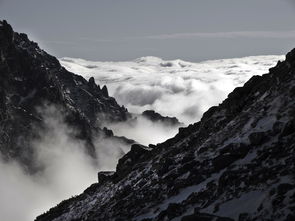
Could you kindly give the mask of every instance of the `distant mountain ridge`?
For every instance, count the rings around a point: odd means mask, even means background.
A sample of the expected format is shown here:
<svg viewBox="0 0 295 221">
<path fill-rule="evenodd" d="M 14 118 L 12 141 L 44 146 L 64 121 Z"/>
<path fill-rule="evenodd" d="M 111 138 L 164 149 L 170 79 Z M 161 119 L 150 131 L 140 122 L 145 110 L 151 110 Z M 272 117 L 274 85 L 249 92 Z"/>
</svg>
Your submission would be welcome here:
<svg viewBox="0 0 295 221">
<path fill-rule="evenodd" d="M 158 113 L 153 110 L 147 110 L 143 112 L 142 111 L 142 116 L 152 121 L 153 122 L 159 122 L 164 124 L 168 126 L 184 126 L 184 124 L 180 122 L 179 121 L 176 117 L 162 116 L 162 115 Z"/>
<path fill-rule="evenodd" d="M 136 144 L 124 157 L 120 159 L 115 173 L 101 173 L 99 182 L 92 185 L 80 195 L 64 201 L 44 214 L 36 218 L 37 221 L 59 221 L 82 220 L 92 221 L 103 220 L 112 220 L 121 221 L 125 220 L 150 221 L 178 220 L 185 221 L 241 221 L 274 220 L 291 221 L 295 219 L 295 73 L 295 48 L 286 55 L 286 61 L 280 62 L 265 75 L 252 77 L 243 87 L 238 87 L 218 106 L 211 107 L 203 116 L 200 121 L 185 128 L 180 128 L 178 133 L 175 137 L 155 146 L 145 147 Z"/>
<path fill-rule="evenodd" d="M 26 34 L 14 32 L 11 26 L 5 20 L 0 22 L 0 151 L 5 160 L 16 159 L 27 167 L 30 168 L 34 167 L 33 152 L 30 141 L 37 136 L 34 130 L 36 126 L 42 127 L 43 121 L 43 116 L 38 112 L 37 108 L 46 104 L 58 106 L 64 115 L 66 123 L 76 130 L 75 138 L 85 141 L 87 150 L 92 156 L 96 156 L 93 141 L 93 137 L 104 136 L 114 136 L 107 130 L 102 130 L 101 125 L 104 120 L 116 122 L 124 121 L 130 116 L 126 108 L 119 105 L 114 98 L 109 96 L 107 86 L 100 88 L 91 77 L 88 81 L 78 75 L 71 73 L 61 66 L 58 60 L 38 47 L 37 43 L 30 41 Z M 133 141 L 125 139 L 126 142 Z"/>
</svg>

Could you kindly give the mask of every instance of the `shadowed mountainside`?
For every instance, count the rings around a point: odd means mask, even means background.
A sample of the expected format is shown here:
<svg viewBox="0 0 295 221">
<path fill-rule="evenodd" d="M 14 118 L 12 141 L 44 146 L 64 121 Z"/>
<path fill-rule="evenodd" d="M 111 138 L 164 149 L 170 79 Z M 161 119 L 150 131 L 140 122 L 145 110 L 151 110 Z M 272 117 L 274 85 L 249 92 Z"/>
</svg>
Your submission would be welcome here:
<svg viewBox="0 0 295 221">
<path fill-rule="evenodd" d="M 91 156 L 95 157 L 95 151 L 93 137 L 113 136 L 112 132 L 100 126 L 104 120 L 116 122 L 125 121 L 129 116 L 127 109 L 118 105 L 115 99 L 108 95 L 108 91 L 106 86 L 101 87 L 95 83 L 94 78 L 90 78 L 89 81 L 78 75 L 71 73 L 61 66 L 58 60 L 38 47 L 37 43 L 30 41 L 26 34 L 14 32 L 11 26 L 5 21 L 0 21 L 0 151 L 5 160 L 16 159 L 30 170 L 34 168 L 34 153 L 31 142 L 34 139 L 38 138 L 38 131 L 44 127 L 44 117 L 40 111 L 40 108 L 47 109 L 49 104 L 58 107 L 60 113 L 65 119 L 65 123 L 69 125 L 75 131 L 73 137 L 86 143 L 86 150 Z M 133 141 L 123 138 L 116 138 L 128 143 L 133 143 Z"/>
</svg>

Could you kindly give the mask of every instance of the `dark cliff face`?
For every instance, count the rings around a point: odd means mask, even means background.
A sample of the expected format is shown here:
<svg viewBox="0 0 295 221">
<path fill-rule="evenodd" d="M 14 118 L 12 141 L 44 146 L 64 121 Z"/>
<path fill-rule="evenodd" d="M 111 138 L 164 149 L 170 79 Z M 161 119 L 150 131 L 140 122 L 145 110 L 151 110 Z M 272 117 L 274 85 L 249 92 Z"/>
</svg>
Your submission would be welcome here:
<svg viewBox="0 0 295 221">
<path fill-rule="evenodd" d="M 203 116 L 201 121 L 180 130 L 175 137 L 155 146 L 145 147 L 136 145 L 120 160 L 115 173 L 103 174 L 99 183 L 94 184 L 78 196 L 65 201 L 36 219 L 40 221 L 95 220 L 180 220 L 184 221 L 193 220 L 224 221 L 237 220 L 241 221 L 260 220 L 295 220 L 295 83 L 295 49 L 286 55 L 286 61 L 280 62 L 265 75 L 252 77 L 244 86 L 234 90 L 223 103 L 218 106 L 210 108 Z"/>
<path fill-rule="evenodd" d="M 176 117 L 172 117 L 166 116 L 165 117 L 158 113 L 153 110 L 147 110 L 143 112 L 142 111 L 142 116 L 148 119 L 153 122 L 157 122 L 162 123 L 168 126 L 184 126 L 184 124 L 180 122 L 179 121 Z"/>
<path fill-rule="evenodd" d="M 58 106 L 65 118 L 66 123 L 72 127 L 77 131 L 76 138 L 86 141 L 87 151 L 94 157 L 93 136 L 104 135 L 104 131 L 99 128 L 103 120 L 114 121 L 123 121 L 127 119 L 129 114 L 125 108 L 118 105 L 115 99 L 109 96 L 106 87 L 102 89 L 95 83 L 92 77 L 88 81 L 78 75 L 69 72 L 61 66 L 58 60 L 44 51 L 40 49 L 36 43 L 29 40 L 26 34 L 21 34 L 14 32 L 9 24 L 5 21 L 0 21 L 0 150 L 5 159 L 17 159 L 26 166 L 31 167 L 33 155 L 30 142 L 36 135 L 32 127 L 42 127 L 43 121 L 43 116 L 37 111 L 38 107 L 42 106 L 46 104 Z"/>
</svg>

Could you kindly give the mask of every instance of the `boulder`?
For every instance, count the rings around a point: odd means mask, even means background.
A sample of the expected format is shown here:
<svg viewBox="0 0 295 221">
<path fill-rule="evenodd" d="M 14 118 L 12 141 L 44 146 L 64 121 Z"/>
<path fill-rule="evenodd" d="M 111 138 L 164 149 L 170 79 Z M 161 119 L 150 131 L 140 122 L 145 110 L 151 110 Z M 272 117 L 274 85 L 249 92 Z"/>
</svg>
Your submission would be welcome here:
<svg viewBox="0 0 295 221">
<path fill-rule="evenodd" d="M 228 166 L 232 163 L 238 159 L 239 159 L 239 156 L 231 154 L 223 154 L 221 155 L 220 155 L 215 158 L 214 158 L 212 163 L 213 163 L 214 170 L 217 171 L 221 170 Z"/>
<path fill-rule="evenodd" d="M 134 165 L 136 165 L 136 164 L 150 156 L 150 152 L 152 149 L 143 145 L 137 144 L 133 144 L 131 147 L 130 151 L 121 158 L 119 160 L 116 169 L 116 174 L 119 179 L 124 177 L 125 176 L 130 172 Z"/>
<path fill-rule="evenodd" d="M 284 183 L 280 184 L 277 188 L 277 192 L 279 195 L 283 195 L 290 190 L 294 189 L 294 185 L 287 183 Z"/>
<path fill-rule="evenodd" d="M 265 132 L 253 132 L 255 133 L 251 133 L 248 138 L 249 138 L 250 144 L 256 146 L 256 145 L 260 145 L 264 140 L 266 137 L 266 136 Z"/>
<path fill-rule="evenodd" d="M 295 119 L 291 119 L 293 120 L 288 121 L 283 130 L 281 134 L 281 137 L 287 136 L 294 133 L 295 131 Z"/>
<path fill-rule="evenodd" d="M 168 220 L 172 220 L 172 219 L 181 215 L 183 211 L 183 209 L 180 204 L 174 203 L 170 203 L 165 211 L 163 211 L 159 214 L 157 218 L 159 219 L 157 220 L 165 220 L 165 216 L 166 218 L 167 216 Z"/>
<path fill-rule="evenodd" d="M 238 156 L 242 158 L 247 154 L 249 150 L 249 146 L 243 143 L 231 143 L 227 145 L 221 149 L 220 153 L 223 154 L 227 154 L 225 153 Z"/>
<path fill-rule="evenodd" d="M 98 182 L 102 184 L 103 183 L 110 181 L 111 181 L 115 173 L 114 171 L 101 171 L 103 172 L 98 172 Z"/>
<path fill-rule="evenodd" d="M 191 215 L 185 216 L 180 220 L 183 221 L 214 221 L 212 220 L 217 221 L 234 221 L 233 219 L 226 217 L 221 217 L 205 213 L 203 213 L 195 212 L 195 213 Z"/>
<path fill-rule="evenodd" d="M 105 127 L 104 126 L 103 131 L 105 135 L 105 136 L 110 137 L 114 136 L 113 131 L 112 130 Z"/>
</svg>

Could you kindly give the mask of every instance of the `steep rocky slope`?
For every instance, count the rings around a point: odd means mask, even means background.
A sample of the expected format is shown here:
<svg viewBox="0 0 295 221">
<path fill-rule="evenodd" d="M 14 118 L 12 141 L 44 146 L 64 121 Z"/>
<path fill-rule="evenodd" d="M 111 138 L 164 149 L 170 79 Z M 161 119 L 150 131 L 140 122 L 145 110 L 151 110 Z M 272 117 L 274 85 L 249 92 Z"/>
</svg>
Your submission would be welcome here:
<svg viewBox="0 0 295 221">
<path fill-rule="evenodd" d="M 176 136 L 157 146 L 144 147 L 139 145 L 134 145 L 129 152 L 119 160 L 116 172 L 100 173 L 98 183 L 94 184 L 80 195 L 64 201 L 36 219 L 38 221 L 97 220 L 176 220 L 186 221 L 193 220 L 224 221 L 237 220 L 241 221 L 260 220 L 295 220 L 295 82 L 295 49 L 287 54 L 285 61 L 279 63 L 266 74 L 260 77 L 255 75 L 242 87 L 235 89 L 222 104 L 211 108 L 205 113 L 200 121 L 185 128 L 181 128 Z"/>
<path fill-rule="evenodd" d="M 31 140 L 37 136 L 35 128 L 43 127 L 43 116 L 37 108 L 46 105 L 53 105 L 58 106 L 65 118 L 66 123 L 75 129 L 76 133 L 73 136 L 86 142 L 87 151 L 94 157 L 93 137 L 100 135 L 112 136 L 112 132 L 106 129 L 99 128 L 103 120 L 116 121 L 123 121 L 127 119 L 129 115 L 126 108 L 119 106 L 114 98 L 109 96 L 106 86 L 101 88 L 95 83 L 93 77 L 87 81 L 82 77 L 67 71 L 66 69 L 62 67 L 57 59 L 39 48 L 37 43 L 30 41 L 26 34 L 21 34 L 14 32 L 10 25 L 5 21 L 0 21 L 0 152 L 5 159 L 16 159 L 29 168 L 33 168 L 33 151 L 31 145 Z"/>
</svg>

